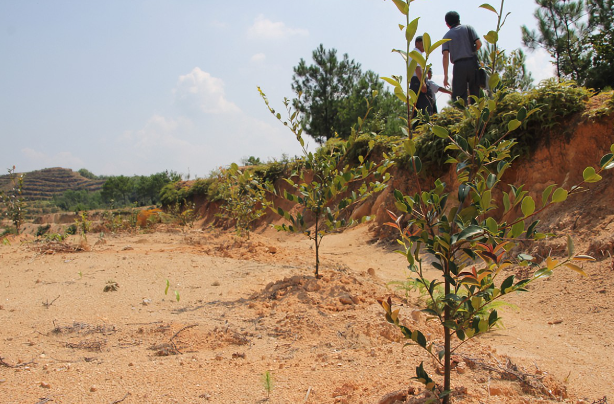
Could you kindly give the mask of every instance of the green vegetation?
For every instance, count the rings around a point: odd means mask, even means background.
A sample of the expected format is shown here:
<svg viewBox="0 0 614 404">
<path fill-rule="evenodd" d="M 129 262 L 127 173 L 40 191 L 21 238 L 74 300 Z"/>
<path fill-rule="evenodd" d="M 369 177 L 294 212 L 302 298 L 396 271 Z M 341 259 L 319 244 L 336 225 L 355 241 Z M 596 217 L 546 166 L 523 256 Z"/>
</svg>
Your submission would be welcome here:
<svg viewBox="0 0 614 404">
<path fill-rule="evenodd" d="M 321 144 L 337 136 L 343 139 L 349 139 L 353 125 L 358 119 L 367 115 L 367 110 L 373 108 L 374 112 L 364 123 L 364 130 L 391 135 L 400 133 L 400 123 L 397 118 L 403 106 L 396 97 L 384 88 L 384 84 L 374 72 L 370 71 L 363 73 L 360 64 L 350 59 L 346 53 L 339 61 L 336 49 L 325 50 L 322 44 L 312 54 L 314 64 L 308 65 L 302 58 L 294 70 L 292 89 L 301 96 L 292 101 L 295 110 L 302 115 L 301 122 L 305 132 Z M 369 105 L 365 100 L 375 92 L 381 94 Z"/>
<path fill-rule="evenodd" d="M 218 179 L 219 182 L 218 191 L 223 201 L 220 216 L 233 221 L 237 235 L 241 236 L 245 235 L 249 240 L 249 233 L 251 229 L 252 223 L 264 215 L 270 203 L 267 201 L 266 196 L 265 188 L 271 184 L 269 182 L 261 183 L 251 170 L 240 170 L 237 164 L 233 163 L 229 169 L 222 170 Z"/>
<path fill-rule="evenodd" d="M 283 100 L 288 116 L 287 121 L 271 107 L 264 93 L 258 89 L 269 111 L 295 135 L 303 150 L 303 156 L 289 178 L 284 178 L 290 190 L 277 190 L 273 184 L 268 187 L 269 191 L 301 206 L 304 211 L 293 214 L 279 206 L 274 210 L 290 223 L 275 226 L 276 230 L 303 233 L 314 242 L 315 256 L 315 276 L 319 277 L 319 250 L 322 239 L 326 234 L 352 225 L 356 221 L 347 214 L 350 207 L 385 188 L 387 182 L 390 178 L 390 174 L 386 172 L 392 163 L 385 154 L 379 163 L 368 161 L 362 156 L 358 156 L 360 166 L 350 165 L 345 145 L 351 145 L 356 137 L 362 133 L 362 126 L 371 110 L 368 108 L 363 118 L 358 118 L 358 124 L 352 127 L 349 142 L 328 143 L 326 148 L 322 148 L 315 153 L 307 151 L 302 135 L 303 131 L 301 117 L 298 112 L 293 110 L 288 99 Z M 354 219 L 365 221 L 368 216 Z M 314 226 L 313 233 L 310 229 L 312 221 Z"/>
<path fill-rule="evenodd" d="M 267 401 L 270 397 L 270 393 L 273 391 L 274 385 L 273 378 L 271 373 L 268 369 L 262 376 L 262 383 L 267 395 Z"/>
<path fill-rule="evenodd" d="M 10 186 L 7 192 L 0 191 L 0 202 L 4 208 L 4 216 L 8 218 L 13 224 L 15 229 L 15 233 L 18 234 L 25 219 L 26 208 L 27 204 L 23 195 L 24 179 L 24 174 L 17 174 L 14 167 L 7 169 L 10 181 Z"/>
<path fill-rule="evenodd" d="M 522 27 L 524 45 L 530 49 L 543 48 L 553 58 L 558 79 L 571 79 L 582 85 L 601 90 L 606 87 L 614 85 L 614 39 L 613 35 L 614 13 L 614 0 L 588 0 L 584 1 L 536 0 L 538 7 L 534 15 L 538 23 L 538 30 L 529 30 L 526 26 Z"/>
<path fill-rule="evenodd" d="M 394 190 L 395 205 L 400 214 L 389 212 L 392 222 L 387 224 L 398 231 L 402 254 L 406 256 L 412 278 L 401 286 L 410 288 L 419 285 L 428 298 L 424 300 L 422 311 L 440 324 L 444 338 L 443 348 L 435 341 L 429 341 L 421 331 L 404 326 L 399 317 L 400 308 L 395 309 L 391 298 L 381 301 L 386 320 L 399 328 L 404 338 L 424 349 L 435 364 L 443 369 L 443 386 L 438 385 L 425 370 L 423 363 L 416 367 L 416 377 L 434 396 L 434 400 L 449 404 L 451 391 L 451 355 L 467 341 L 490 330 L 501 321 L 497 309 L 503 296 L 513 292 L 526 292 L 529 284 L 552 274 L 554 270 L 563 266 L 585 275 L 579 263 L 593 258 L 575 253 L 572 238 L 568 237 L 566 258 L 558 260 L 549 255 L 542 264 L 536 264 L 530 255 L 513 253 L 515 247 L 522 248 L 522 241 L 538 241 L 554 235 L 541 233 L 535 215 L 575 194 L 586 191 L 586 186 L 601 180 L 603 171 L 614 167 L 614 147 L 601 160 L 597 168 L 587 167 L 583 173 L 583 181 L 567 189 L 553 184 L 543 191 L 541 200 L 535 201 L 524 185 L 501 184 L 501 179 L 518 154 L 514 149 L 519 143 L 510 137 L 512 133 L 528 126 L 533 118 L 549 130 L 562 118 L 543 108 L 547 103 L 557 109 L 561 103 L 574 103 L 566 96 L 572 94 L 578 107 L 570 112 L 581 110 L 589 92 L 572 85 L 559 85 L 553 81 L 544 83 L 523 106 L 522 95 L 504 88 L 496 68 L 498 54 L 496 45 L 505 17 L 502 0 L 500 10 L 486 4 L 479 6 L 497 15 L 497 28 L 483 38 L 492 46 L 490 87 L 493 92 L 470 96 L 472 103 L 460 106 L 464 119 L 450 127 L 439 125 L 437 119 L 430 120 L 413 134 L 409 118 L 405 132 L 409 134 L 403 145 L 406 166 L 414 175 L 413 191 L 410 195 Z M 422 153 L 428 148 L 413 136 L 438 139 L 446 163 L 454 166 L 457 177 L 453 187 L 437 178 L 429 189 L 420 185 L 419 176 L 423 170 Z M 413 52 L 405 55 L 407 78 L 418 65 L 426 72 L 430 56 L 441 43 L 432 44 L 426 32 L 423 36 L 426 57 Z M 394 0 L 395 5 L 405 17 L 404 34 L 409 46 L 417 29 L 418 19 L 409 20 L 410 1 Z M 386 79 L 395 86 L 395 93 L 408 104 L 408 117 L 416 102 L 415 93 L 404 90 L 400 79 Z M 529 276 L 518 281 L 514 275 L 504 276 L 504 269 L 513 265 L 526 266 Z M 521 215 L 508 221 L 493 216 L 494 211 L 502 207 L 505 214 L 519 208 Z M 425 271 L 426 261 L 441 274 L 434 279 L 426 278 Z"/>
</svg>

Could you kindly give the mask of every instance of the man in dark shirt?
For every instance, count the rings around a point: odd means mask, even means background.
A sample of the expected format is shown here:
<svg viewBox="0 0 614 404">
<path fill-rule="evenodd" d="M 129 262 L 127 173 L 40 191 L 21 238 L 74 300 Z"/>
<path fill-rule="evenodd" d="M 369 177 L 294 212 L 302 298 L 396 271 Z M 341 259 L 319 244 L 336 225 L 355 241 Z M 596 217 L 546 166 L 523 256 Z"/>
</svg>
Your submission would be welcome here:
<svg viewBox="0 0 614 404">
<path fill-rule="evenodd" d="M 477 67 L 476 52 L 481 48 L 481 42 L 474 28 L 468 25 L 460 25 L 460 15 L 454 11 L 450 11 L 445 16 L 445 20 L 449 30 L 444 36 L 444 39 L 450 39 L 450 41 L 444 43 L 442 47 L 443 54 L 444 86 L 449 86 L 448 71 L 450 60 L 453 64 L 452 81 L 452 99 L 454 102 L 457 98 L 461 98 L 467 103 L 468 95 L 479 96 L 479 85 L 476 79 Z"/>
</svg>

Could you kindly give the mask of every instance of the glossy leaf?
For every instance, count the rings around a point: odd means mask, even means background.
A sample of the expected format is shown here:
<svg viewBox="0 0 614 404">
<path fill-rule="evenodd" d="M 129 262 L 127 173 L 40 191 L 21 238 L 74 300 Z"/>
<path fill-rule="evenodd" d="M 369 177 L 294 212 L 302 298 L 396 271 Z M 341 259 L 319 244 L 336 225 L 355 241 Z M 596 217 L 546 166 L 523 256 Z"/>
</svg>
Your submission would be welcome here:
<svg viewBox="0 0 614 404">
<path fill-rule="evenodd" d="M 508 124 L 508 129 L 509 131 L 513 131 L 519 127 L 520 127 L 521 123 L 519 120 L 515 119 L 512 119 Z"/>
<path fill-rule="evenodd" d="M 497 32 L 490 30 L 484 37 L 484 39 L 491 44 L 495 44 L 498 40 L 498 36 Z"/>
<path fill-rule="evenodd" d="M 436 125 L 435 124 L 432 128 L 433 133 L 438 137 L 441 138 L 445 139 L 448 138 L 449 134 L 448 130 L 443 127 Z"/>
<path fill-rule="evenodd" d="M 557 203 L 562 202 L 566 200 L 568 196 L 568 191 L 562 188 L 559 188 L 555 190 L 553 195 L 552 196 L 552 201 L 553 203 Z"/>
<path fill-rule="evenodd" d="M 542 206 L 545 206 L 547 203 L 549 198 L 552 193 L 552 192 L 556 186 L 556 184 L 551 184 L 543 191 L 542 196 Z"/>
<path fill-rule="evenodd" d="M 598 175 L 593 167 L 587 167 L 583 172 L 583 178 L 585 182 L 592 183 L 600 181 L 603 178 L 599 174 Z"/>
<path fill-rule="evenodd" d="M 521 207 L 522 213 L 523 213 L 525 217 L 527 217 L 533 214 L 535 210 L 535 203 L 532 197 L 528 196 L 523 199 Z"/>
<path fill-rule="evenodd" d="M 405 15 L 408 15 L 409 9 L 409 5 L 403 1 L 401 0 L 393 0 L 393 1 L 401 13 Z"/>
</svg>

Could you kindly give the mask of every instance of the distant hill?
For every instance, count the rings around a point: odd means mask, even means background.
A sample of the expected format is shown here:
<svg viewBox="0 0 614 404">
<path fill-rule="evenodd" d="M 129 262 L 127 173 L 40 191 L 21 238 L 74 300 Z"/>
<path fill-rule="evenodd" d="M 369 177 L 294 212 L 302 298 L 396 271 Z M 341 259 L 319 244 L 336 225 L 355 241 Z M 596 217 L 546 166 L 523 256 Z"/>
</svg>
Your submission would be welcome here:
<svg viewBox="0 0 614 404">
<path fill-rule="evenodd" d="M 43 201 L 52 199 L 54 194 L 60 194 L 67 190 L 86 190 L 93 192 L 101 190 L 106 180 L 89 179 L 82 176 L 81 174 L 70 169 L 55 167 L 25 173 L 23 191 L 24 197 L 29 201 Z M 0 190 L 7 191 L 11 186 L 9 175 L 2 175 L 0 178 Z"/>
</svg>

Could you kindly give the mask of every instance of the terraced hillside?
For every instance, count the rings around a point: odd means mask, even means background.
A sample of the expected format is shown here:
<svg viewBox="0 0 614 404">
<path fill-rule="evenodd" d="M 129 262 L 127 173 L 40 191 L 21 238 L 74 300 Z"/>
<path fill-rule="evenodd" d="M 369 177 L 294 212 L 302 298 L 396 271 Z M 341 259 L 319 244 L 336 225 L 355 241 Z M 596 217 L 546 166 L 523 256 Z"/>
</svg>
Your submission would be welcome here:
<svg viewBox="0 0 614 404">
<path fill-rule="evenodd" d="M 48 200 L 52 198 L 54 194 L 62 193 L 67 190 L 87 190 L 93 192 L 101 190 L 105 180 L 94 180 L 83 177 L 77 172 L 63 168 L 57 167 L 55 168 L 48 168 L 27 173 L 25 173 L 24 184 L 24 195 L 29 201 L 44 200 Z M 11 186 L 8 174 L 0 177 L 0 190 L 6 190 Z"/>
<path fill-rule="evenodd" d="M 54 194 L 60 194 L 67 190 L 86 190 L 93 192 L 101 190 L 105 180 L 96 180 L 85 178 L 81 174 L 70 169 L 55 167 L 25 173 L 23 190 L 23 194 L 28 202 L 28 217 L 59 211 L 55 206 L 51 206 L 47 202 L 51 200 Z M 0 190 L 7 191 L 11 186 L 9 175 L 2 175 L 0 178 Z"/>
</svg>

